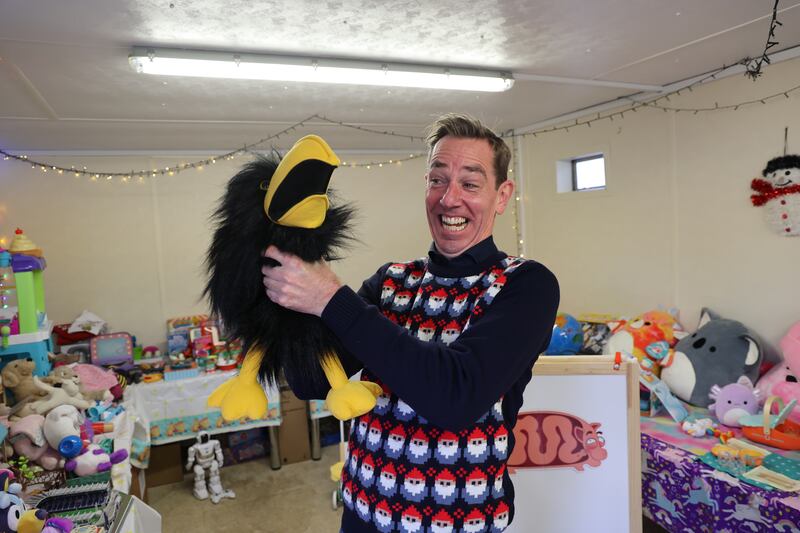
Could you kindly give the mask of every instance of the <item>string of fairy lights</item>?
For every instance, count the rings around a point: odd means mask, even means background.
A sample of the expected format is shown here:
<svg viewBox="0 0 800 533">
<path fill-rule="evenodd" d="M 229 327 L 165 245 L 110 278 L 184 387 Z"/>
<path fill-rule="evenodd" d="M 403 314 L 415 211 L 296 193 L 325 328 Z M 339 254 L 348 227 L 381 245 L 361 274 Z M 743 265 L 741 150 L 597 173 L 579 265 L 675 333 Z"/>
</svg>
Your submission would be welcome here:
<svg viewBox="0 0 800 533">
<path fill-rule="evenodd" d="M 314 120 L 321 121 L 350 129 L 423 143 L 425 138 L 391 131 L 375 129 L 332 119 L 321 115 L 314 114 L 279 131 L 254 142 L 245 144 L 240 148 L 191 162 L 164 167 L 112 172 L 90 169 L 84 165 L 61 166 L 33 159 L 28 156 L 0 148 L 0 155 L 6 161 L 14 161 L 26 164 L 45 173 L 63 174 L 87 178 L 93 181 L 110 181 L 116 178 L 123 182 L 174 175 L 189 170 L 199 170 L 223 160 L 231 160 L 241 155 L 258 151 L 259 147 L 271 141 L 276 141 L 305 127 Z M 779 99 L 789 99 L 792 94 L 800 91 L 800 84 L 769 95 L 735 103 L 723 104 L 715 102 L 713 106 L 697 107 L 680 107 L 666 104 L 671 102 L 670 97 L 680 96 L 683 92 L 692 92 L 695 87 L 712 79 L 729 67 L 722 67 L 690 85 L 669 93 L 664 94 L 650 101 L 638 101 L 629 96 L 619 98 L 620 103 L 628 104 L 623 108 L 566 123 L 523 133 L 511 131 L 500 136 L 506 138 L 522 138 L 535 137 L 585 126 L 589 128 L 595 123 L 607 120 L 623 119 L 627 113 L 634 113 L 643 108 L 666 112 L 696 114 L 703 112 L 734 111 L 753 105 L 764 105 Z M 342 167 L 359 167 L 369 169 L 395 165 L 427 156 L 426 150 L 391 159 L 367 161 L 342 161 Z"/>
<path fill-rule="evenodd" d="M 173 175 L 189 170 L 199 170 L 225 160 L 231 160 L 241 155 L 257 152 L 260 147 L 271 141 L 276 141 L 306 127 L 309 122 L 319 121 L 367 133 L 394 137 L 424 143 L 424 137 L 367 127 L 336 120 L 320 115 L 314 114 L 275 133 L 231 151 L 190 162 L 177 164 L 165 167 L 113 172 L 90 169 L 84 165 L 61 166 L 30 158 L 29 156 L 0 148 L 0 155 L 6 161 L 14 161 L 26 164 L 45 173 L 73 175 L 77 178 L 85 177 L 93 181 L 110 181 L 118 178 L 122 183 L 137 179 L 141 182 L 146 179 Z M 734 103 L 722 104 L 715 102 L 713 106 L 695 107 L 679 107 L 671 104 L 671 97 L 677 97 L 710 80 L 716 79 L 717 75 L 730 67 L 724 66 L 689 85 L 647 101 L 639 101 L 628 95 L 618 99 L 623 109 L 618 108 L 612 111 L 524 133 L 512 131 L 500 135 L 506 139 L 535 137 L 585 126 L 590 129 L 592 124 L 606 120 L 612 122 L 616 119 L 622 119 L 629 113 L 635 113 L 641 109 L 658 110 L 665 112 L 693 114 L 724 111 L 737 111 L 742 108 L 755 105 L 764 105 L 780 99 L 788 99 L 800 90 L 799 85 L 764 96 Z M 396 165 L 427 156 L 426 150 L 389 159 L 366 161 L 342 161 L 342 167 L 381 168 Z"/>
<path fill-rule="evenodd" d="M 93 181 L 103 180 L 108 181 L 118 178 L 124 183 L 138 177 L 139 181 L 160 176 L 171 176 L 190 169 L 200 170 L 221 160 L 230 160 L 239 155 L 256 151 L 257 147 L 303 128 L 309 121 L 316 120 L 367 133 L 394 137 L 424 143 L 424 137 L 401 133 L 390 130 L 381 130 L 334 120 L 318 114 L 314 114 L 278 132 L 228 152 L 192 162 L 159 168 L 134 170 L 127 172 L 112 172 L 91 170 L 82 165 L 65 167 L 34 160 L 23 154 L 19 154 L 0 148 L 0 153 L 5 161 L 11 160 L 24 163 L 45 173 L 71 174 L 79 178 L 84 176 Z M 735 110 L 758 103 L 764 104 L 783 95 L 788 99 L 790 94 L 800 89 L 800 85 L 765 97 L 736 104 L 720 105 L 716 102 L 714 107 L 696 108 L 680 108 L 659 104 L 663 101 L 670 102 L 670 96 L 678 96 L 685 90 L 692 91 L 693 87 L 714 78 L 729 67 L 724 66 L 687 86 L 649 101 L 640 101 L 627 97 L 616 99 L 626 108 L 603 114 L 599 113 L 594 117 L 544 129 L 521 133 L 512 131 L 502 136 L 508 138 L 523 138 L 561 131 L 568 131 L 572 128 L 582 126 L 590 127 L 593 123 L 603 120 L 614 121 L 615 116 L 621 119 L 629 112 L 635 112 L 642 107 L 676 113 L 683 112 L 697 113 L 710 111 Z M 747 57 L 737 63 L 745 66 L 747 76 L 754 80 L 761 76 L 763 64 L 770 64 L 769 50 L 778 45 L 776 29 L 783 24 L 777 19 L 779 0 L 775 0 L 768 35 L 763 53 L 757 60 Z M 342 161 L 342 166 L 352 167 L 379 168 L 389 165 L 400 165 L 404 162 L 423 157 L 426 153 L 411 153 L 406 157 L 396 158 L 383 161 L 355 162 Z"/>
</svg>

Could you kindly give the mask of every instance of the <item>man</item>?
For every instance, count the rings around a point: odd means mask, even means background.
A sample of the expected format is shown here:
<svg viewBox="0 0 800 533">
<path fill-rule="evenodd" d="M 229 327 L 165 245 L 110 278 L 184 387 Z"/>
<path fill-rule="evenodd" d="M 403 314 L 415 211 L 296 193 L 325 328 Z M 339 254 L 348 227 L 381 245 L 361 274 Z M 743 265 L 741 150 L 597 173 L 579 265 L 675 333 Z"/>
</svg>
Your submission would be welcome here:
<svg viewBox="0 0 800 533">
<path fill-rule="evenodd" d="M 537 262 L 507 256 L 495 247 L 492 237 L 495 216 L 503 213 L 514 192 L 514 183 L 507 180 L 510 151 L 504 141 L 471 117 L 447 114 L 430 127 L 425 199 L 428 224 L 434 242 L 426 259 L 384 265 L 355 292 L 341 283 L 325 263 L 308 264 L 271 246 L 264 253 L 282 266 L 262 269 L 267 295 L 278 304 L 297 311 L 317 315 L 335 333 L 349 353 L 339 355 L 350 375 L 363 367 L 362 378 L 381 383 L 384 392 L 373 411 L 359 418 L 351 433 L 342 481 L 353 497 L 343 512 L 342 533 L 400 530 L 412 532 L 503 531 L 509 516 L 496 510 L 509 508 L 513 520 L 513 487 L 504 466 L 513 446 L 513 429 L 533 363 L 548 345 L 559 301 L 558 282 L 550 271 Z M 311 390 L 300 376 L 286 376 L 298 397 L 323 398 L 327 390 Z M 498 473 L 503 475 L 502 490 L 492 491 L 486 483 Z"/>
</svg>

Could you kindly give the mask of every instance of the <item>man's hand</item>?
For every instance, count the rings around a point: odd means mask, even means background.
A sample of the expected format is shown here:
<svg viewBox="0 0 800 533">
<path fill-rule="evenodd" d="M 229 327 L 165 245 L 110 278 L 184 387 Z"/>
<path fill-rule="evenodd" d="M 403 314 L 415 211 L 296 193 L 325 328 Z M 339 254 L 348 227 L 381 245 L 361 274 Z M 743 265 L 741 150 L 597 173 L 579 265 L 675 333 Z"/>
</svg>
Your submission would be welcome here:
<svg viewBox="0 0 800 533">
<path fill-rule="evenodd" d="M 267 295 L 272 301 L 281 306 L 298 312 L 321 316 L 322 312 L 327 304 L 342 284 L 324 261 L 313 263 L 308 263 L 291 254 L 285 253 L 273 246 L 269 246 L 263 253 L 264 257 L 271 258 L 280 263 L 280 266 L 270 267 L 262 266 L 263 281 Z"/>
</svg>

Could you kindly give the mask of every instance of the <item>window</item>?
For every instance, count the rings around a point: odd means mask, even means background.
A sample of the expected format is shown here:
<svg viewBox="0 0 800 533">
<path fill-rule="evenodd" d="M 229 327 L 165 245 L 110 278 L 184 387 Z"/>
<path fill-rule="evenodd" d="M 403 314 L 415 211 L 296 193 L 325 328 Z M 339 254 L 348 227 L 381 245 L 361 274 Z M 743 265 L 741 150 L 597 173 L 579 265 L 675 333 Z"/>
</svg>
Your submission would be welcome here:
<svg viewBox="0 0 800 533">
<path fill-rule="evenodd" d="M 572 191 L 599 190 L 605 189 L 605 162 L 603 154 L 598 154 L 572 160 Z"/>
<path fill-rule="evenodd" d="M 558 193 L 589 191 L 601 191 L 606 190 L 605 159 L 603 152 L 596 152 L 577 157 L 573 157 L 556 161 L 556 187 Z"/>
</svg>

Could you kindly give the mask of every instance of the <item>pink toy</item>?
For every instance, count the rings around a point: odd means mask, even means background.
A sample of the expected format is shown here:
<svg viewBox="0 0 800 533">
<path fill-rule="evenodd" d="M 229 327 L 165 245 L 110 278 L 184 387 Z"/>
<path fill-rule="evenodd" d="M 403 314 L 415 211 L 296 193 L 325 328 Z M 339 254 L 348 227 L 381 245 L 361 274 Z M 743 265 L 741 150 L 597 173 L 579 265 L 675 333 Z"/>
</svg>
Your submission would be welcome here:
<svg viewBox="0 0 800 533">
<path fill-rule="evenodd" d="M 800 322 L 796 322 L 789 330 L 780 342 L 780 347 L 783 354 L 784 361 L 776 365 L 757 381 L 756 388 L 762 393 L 762 397 L 767 397 L 771 395 L 778 396 L 787 404 L 793 399 L 798 400 L 798 404 L 789 415 L 790 420 L 800 422 L 800 384 L 798 380 L 800 373 Z"/>
<path fill-rule="evenodd" d="M 720 422 L 726 426 L 735 427 L 741 427 L 739 420 L 742 416 L 758 413 L 761 396 L 761 392 L 753 387 L 752 383 L 748 377 L 742 376 L 734 383 L 720 387 L 716 385 L 712 386 L 709 397 L 716 402 L 709 405 L 709 409 L 713 411 Z"/>
<path fill-rule="evenodd" d="M 601 423 L 590 423 L 570 413 L 546 411 L 520 412 L 513 432 L 516 440 L 516 444 L 508 460 L 508 467 L 513 469 L 520 468 L 538 468 L 571 467 L 583 472 L 584 465 L 599 467 L 609 454 L 605 449 L 605 440 L 599 430 Z"/>
<path fill-rule="evenodd" d="M 117 378 L 113 372 L 103 369 L 91 364 L 78 364 L 73 367 L 74 372 L 79 376 L 82 387 L 88 391 L 103 391 L 108 390 L 118 384 Z"/>
<path fill-rule="evenodd" d="M 75 458 L 68 461 L 64 466 L 67 471 L 74 472 L 79 476 L 86 476 L 94 474 L 98 472 L 103 472 L 111 469 L 112 465 L 119 463 L 126 459 L 129 455 L 125 449 L 117 450 L 110 455 L 98 445 L 94 444 L 89 444 L 84 453 Z"/>
<path fill-rule="evenodd" d="M 64 461 L 58 452 L 49 446 L 44 434 L 45 417 L 38 414 L 31 414 L 12 423 L 9 434 L 9 438 L 16 453 L 27 457 L 47 470 L 53 470 L 63 467 Z"/>
</svg>

